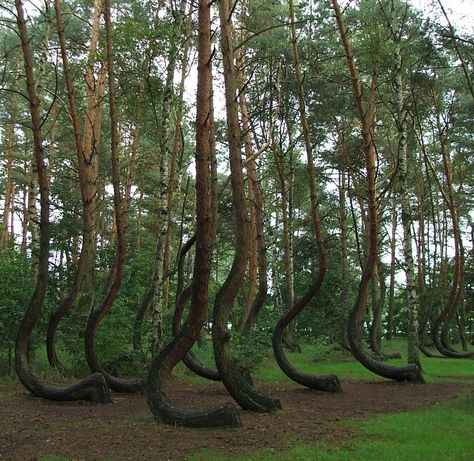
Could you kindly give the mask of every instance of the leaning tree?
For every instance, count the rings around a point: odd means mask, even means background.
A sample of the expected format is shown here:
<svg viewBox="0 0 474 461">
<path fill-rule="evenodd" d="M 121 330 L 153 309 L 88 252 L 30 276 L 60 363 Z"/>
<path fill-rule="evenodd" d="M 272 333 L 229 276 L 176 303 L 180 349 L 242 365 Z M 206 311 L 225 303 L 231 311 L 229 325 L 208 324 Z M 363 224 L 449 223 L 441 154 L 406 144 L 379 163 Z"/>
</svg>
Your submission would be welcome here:
<svg viewBox="0 0 474 461">
<path fill-rule="evenodd" d="M 377 166 L 376 162 L 377 154 L 373 135 L 375 116 L 376 87 L 378 74 L 378 70 L 374 68 L 367 106 L 363 99 L 362 87 L 351 46 L 348 37 L 341 10 L 337 0 L 332 0 L 333 7 L 351 78 L 355 102 L 361 127 L 363 149 L 366 171 L 368 211 L 367 215 L 368 239 L 368 245 L 367 254 L 360 282 L 356 301 L 350 313 L 347 328 L 348 339 L 354 356 L 367 368 L 373 372 L 387 378 L 399 381 L 408 381 L 416 383 L 423 383 L 424 379 L 418 366 L 410 363 L 406 366 L 394 366 L 383 363 L 370 356 L 363 348 L 357 336 L 357 319 L 365 309 L 370 281 L 373 275 L 377 259 L 378 237 L 379 228 L 377 206 L 376 179 Z"/>
<path fill-rule="evenodd" d="M 30 44 L 22 1 L 16 0 L 17 22 L 23 55 L 27 92 L 29 102 L 34 144 L 34 153 L 37 171 L 40 196 L 40 241 L 39 262 L 35 288 L 17 334 L 15 350 L 15 368 L 21 382 L 33 395 L 52 400 L 89 400 L 105 403 L 111 402 L 108 388 L 103 376 L 99 373 L 95 373 L 81 382 L 66 388 L 59 388 L 43 383 L 31 370 L 28 359 L 29 346 L 31 335 L 40 317 L 47 289 L 49 272 L 49 251 L 50 247 L 49 218 L 50 209 L 49 202 L 49 185 L 47 167 L 45 160 L 40 103 L 36 90 L 33 67 L 33 62 L 29 42 Z"/>
</svg>

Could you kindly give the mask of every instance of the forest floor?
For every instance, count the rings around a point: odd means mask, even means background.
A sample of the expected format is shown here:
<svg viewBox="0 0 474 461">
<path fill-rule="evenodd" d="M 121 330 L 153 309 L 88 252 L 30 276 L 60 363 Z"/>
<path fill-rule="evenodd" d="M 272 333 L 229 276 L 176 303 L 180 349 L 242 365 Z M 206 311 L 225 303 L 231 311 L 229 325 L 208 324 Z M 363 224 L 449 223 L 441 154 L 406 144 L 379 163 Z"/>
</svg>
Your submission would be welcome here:
<svg viewBox="0 0 474 461">
<path fill-rule="evenodd" d="M 384 381 L 356 381 L 344 380 L 342 395 L 312 391 L 295 384 L 261 385 L 256 386 L 281 402 L 284 410 L 272 415 L 240 411 L 243 427 L 236 429 L 195 429 L 164 426 L 153 421 L 143 395 L 113 394 L 114 403 L 109 405 L 95 405 L 88 403 L 51 402 L 32 397 L 20 386 L 0 386 L 0 460 L 14 461 L 23 460 L 36 461 L 46 454 L 73 460 L 102 461 L 183 460 L 189 455 L 203 449 L 221 450 L 228 454 L 243 454 L 263 448 L 272 448 L 277 451 L 296 441 L 310 443 L 322 440 L 332 443 L 346 441 L 356 436 L 357 428 L 344 424 L 344 420 L 357 420 L 384 413 L 398 412 L 422 407 L 463 394 L 472 389 L 473 380 L 462 383 L 413 385 Z M 190 383 L 175 379 L 168 385 L 169 398 L 181 408 L 202 409 L 231 400 L 221 383 Z"/>
</svg>

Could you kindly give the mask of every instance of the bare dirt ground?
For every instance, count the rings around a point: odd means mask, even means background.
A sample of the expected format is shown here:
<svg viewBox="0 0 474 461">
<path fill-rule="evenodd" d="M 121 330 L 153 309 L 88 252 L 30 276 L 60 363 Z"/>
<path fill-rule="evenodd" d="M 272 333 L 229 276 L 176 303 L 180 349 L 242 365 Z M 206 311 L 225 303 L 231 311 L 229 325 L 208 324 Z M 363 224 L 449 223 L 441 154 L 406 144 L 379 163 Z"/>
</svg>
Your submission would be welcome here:
<svg viewBox="0 0 474 461">
<path fill-rule="evenodd" d="M 465 393 L 472 387 L 472 383 L 460 384 L 436 384 L 414 385 L 389 382 L 346 381 L 343 382 L 344 392 L 340 395 L 307 390 L 296 384 L 256 386 L 282 402 L 283 410 L 274 415 L 258 414 L 240 411 L 244 427 L 237 429 L 195 429 L 171 427 L 154 423 L 143 395 L 114 394 L 114 403 L 109 405 L 96 405 L 78 402 L 60 403 L 34 398 L 20 387 L 10 388 L 0 387 L 0 460 L 14 461 L 21 460 L 40 460 L 42 455 L 47 454 L 65 457 L 75 460 L 140 461 L 182 460 L 188 455 L 204 448 L 220 449 L 227 453 L 244 453 L 265 447 L 280 450 L 288 443 L 296 441 L 315 442 L 321 439 L 336 443 L 354 436 L 356 430 L 340 424 L 343 419 L 361 419 L 377 414 L 401 411 L 424 406 Z M 170 398 L 182 408 L 203 408 L 231 401 L 221 383 L 195 384 L 173 381 L 168 390 Z"/>
</svg>

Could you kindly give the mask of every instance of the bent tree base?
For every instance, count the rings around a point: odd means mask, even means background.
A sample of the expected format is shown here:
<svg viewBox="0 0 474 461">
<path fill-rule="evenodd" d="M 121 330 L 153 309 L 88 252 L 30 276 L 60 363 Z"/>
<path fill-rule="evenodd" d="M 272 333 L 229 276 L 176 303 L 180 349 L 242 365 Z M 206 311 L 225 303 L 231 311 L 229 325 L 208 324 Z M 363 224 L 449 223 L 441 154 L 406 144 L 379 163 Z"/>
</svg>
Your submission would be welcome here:
<svg viewBox="0 0 474 461">
<path fill-rule="evenodd" d="M 238 366 L 232 359 L 229 345 L 230 337 L 229 333 L 218 322 L 220 315 L 214 317 L 214 325 L 220 325 L 213 328 L 213 338 L 214 350 L 216 361 L 223 383 L 228 391 L 243 410 L 267 413 L 274 413 L 282 408 L 280 401 L 276 399 L 273 399 L 258 391 L 252 384 L 251 376 L 244 372 L 243 368 Z"/>
<path fill-rule="evenodd" d="M 214 381 L 221 381 L 217 368 L 208 367 L 199 360 L 192 351 L 189 351 L 182 360 L 189 370 L 201 377 Z M 179 330 L 185 306 L 191 297 L 193 287 L 191 282 L 182 290 L 177 298 L 175 312 L 173 317 L 172 328 L 173 334 L 176 334 Z"/>
<path fill-rule="evenodd" d="M 129 379 L 116 377 L 107 372 L 103 367 L 96 353 L 95 344 L 95 336 L 96 330 L 103 316 L 108 309 L 99 308 L 92 311 L 89 317 L 85 333 L 85 348 L 86 358 L 91 371 L 103 375 L 111 389 L 116 392 L 129 393 L 141 392 L 143 388 L 143 379 Z"/>
<path fill-rule="evenodd" d="M 286 326 L 285 324 L 284 317 L 278 321 L 273 333 L 272 342 L 275 358 L 282 371 L 291 379 L 299 384 L 315 390 L 338 393 L 342 392 L 342 387 L 337 375 L 325 375 L 321 376 L 305 374 L 296 369 L 288 360 L 284 352 L 282 338 Z"/>
<path fill-rule="evenodd" d="M 378 375 L 386 378 L 400 382 L 409 382 L 415 384 L 419 384 L 426 383 L 420 369 L 416 364 L 409 364 L 405 366 L 395 366 L 386 364 L 375 359 L 366 352 L 358 341 L 355 332 L 356 332 L 357 316 L 358 306 L 357 303 L 350 315 L 347 328 L 348 339 L 353 356 L 366 368 Z"/>
<path fill-rule="evenodd" d="M 111 395 L 105 378 L 99 373 L 94 373 L 80 382 L 65 388 L 58 388 L 54 386 L 43 383 L 34 375 L 29 371 L 25 362 L 16 360 L 16 371 L 20 380 L 26 389 L 33 395 L 37 397 L 55 401 L 87 401 L 104 404 L 111 403 Z"/>
<path fill-rule="evenodd" d="M 460 351 L 453 350 L 449 345 L 448 340 L 448 335 L 449 323 L 451 315 L 447 312 L 442 312 L 437 318 L 433 324 L 432 331 L 432 337 L 433 343 L 437 350 L 444 356 L 448 358 L 462 359 L 474 357 L 474 352 Z"/>
<path fill-rule="evenodd" d="M 206 318 L 209 295 L 209 280 L 211 267 L 213 243 L 211 198 L 214 192 L 209 183 L 210 167 L 209 160 L 211 156 L 213 137 L 212 111 L 211 26 L 211 0 L 198 0 L 198 74 L 196 116 L 196 150 L 195 154 L 196 172 L 196 249 L 193 274 L 191 304 L 189 314 L 181 329 L 175 335 L 169 344 L 162 349 L 153 359 L 145 383 L 144 389 L 149 407 L 157 421 L 169 424 L 197 427 L 208 427 L 223 426 L 234 427 L 242 425 L 236 409 L 233 405 L 225 405 L 198 412 L 191 412 L 175 408 L 168 400 L 165 393 L 166 382 L 177 363 L 183 359 L 198 338 Z"/>
<path fill-rule="evenodd" d="M 168 375 L 167 370 L 174 367 L 173 362 L 179 361 L 179 356 L 182 352 L 178 352 L 185 340 L 185 334 L 181 331 L 152 361 L 146 381 L 144 389 L 148 404 L 155 420 L 165 424 L 193 427 L 238 427 L 242 426 L 240 417 L 234 405 L 229 404 L 211 408 L 203 411 L 198 411 L 192 412 L 179 409 L 172 405 L 165 393 L 165 385 L 168 379 Z"/>
</svg>

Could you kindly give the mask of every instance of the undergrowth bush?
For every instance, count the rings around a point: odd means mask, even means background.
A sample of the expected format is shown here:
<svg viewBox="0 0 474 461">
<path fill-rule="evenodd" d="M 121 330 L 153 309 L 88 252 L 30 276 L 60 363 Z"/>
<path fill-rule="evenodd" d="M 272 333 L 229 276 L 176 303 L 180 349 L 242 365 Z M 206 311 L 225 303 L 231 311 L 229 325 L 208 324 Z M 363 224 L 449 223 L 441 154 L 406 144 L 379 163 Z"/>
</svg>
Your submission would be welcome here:
<svg viewBox="0 0 474 461">
<path fill-rule="evenodd" d="M 254 329 L 247 336 L 234 335 L 232 345 L 232 353 L 236 361 L 252 370 L 254 369 L 265 360 L 269 358 L 272 354 L 271 333 L 267 331 L 259 329 Z"/>
</svg>

